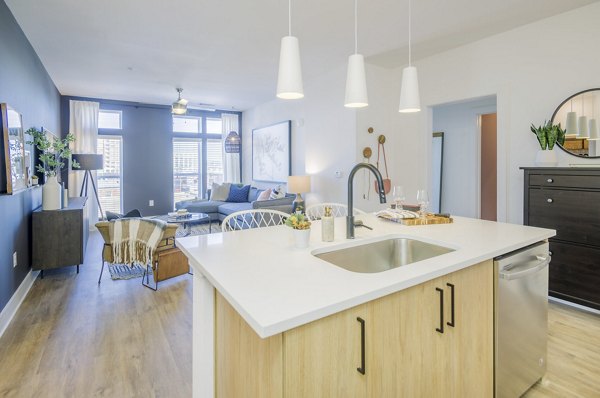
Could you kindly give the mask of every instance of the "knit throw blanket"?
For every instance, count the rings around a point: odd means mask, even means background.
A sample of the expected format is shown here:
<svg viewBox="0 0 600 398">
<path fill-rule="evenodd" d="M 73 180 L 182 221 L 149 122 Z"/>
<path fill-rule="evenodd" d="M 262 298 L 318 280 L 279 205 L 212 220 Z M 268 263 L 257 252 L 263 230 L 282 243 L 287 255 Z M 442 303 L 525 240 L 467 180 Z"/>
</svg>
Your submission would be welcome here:
<svg viewBox="0 0 600 398">
<path fill-rule="evenodd" d="M 157 247 L 160 241 L 167 224 L 163 220 L 147 219 L 140 219 L 133 218 L 129 219 L 119 219 L 112 221 L 113 225 L 112 231 L 111 242 L 114 263 L 121 264 L 128 264 L 132 266 L 135 264 L 145 265 L 152 264 L 153 254 Z"/>
</svg>

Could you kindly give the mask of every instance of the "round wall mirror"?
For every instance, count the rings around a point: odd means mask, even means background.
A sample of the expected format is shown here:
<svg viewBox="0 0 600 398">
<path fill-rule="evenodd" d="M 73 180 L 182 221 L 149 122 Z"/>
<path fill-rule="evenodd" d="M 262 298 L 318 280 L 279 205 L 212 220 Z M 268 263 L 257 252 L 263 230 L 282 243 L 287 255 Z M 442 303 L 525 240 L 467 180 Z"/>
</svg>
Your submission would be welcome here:
<svg viewBox="0 0 600 398">
<path fill-rule="evenodd" d="M 594 88 L 577 93 L 566 99 L 555 111 L 551 119 L 553 124 L 560 124 L 563 129 L 566 129 L 565 141 L 563 145 L 557 143 L 561 148 L 570 154 L 578 157 L 595 158 L 600 158 L 600 88 Z"/>
</svg>

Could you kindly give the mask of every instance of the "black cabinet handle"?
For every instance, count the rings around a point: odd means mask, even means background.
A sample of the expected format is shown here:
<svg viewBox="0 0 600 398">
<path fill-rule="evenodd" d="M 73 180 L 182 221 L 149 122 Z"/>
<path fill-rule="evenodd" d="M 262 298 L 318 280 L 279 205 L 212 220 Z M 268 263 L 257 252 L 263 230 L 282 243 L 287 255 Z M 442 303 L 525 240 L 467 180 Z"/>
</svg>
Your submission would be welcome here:
<svg viewBox="0 0 600 398">
<path fill-rule="evenodd" d="M 361 324 L 361 366 L 357 368 L 357 371 L 363 375 L 365 375 L 365 322 L 363 318 L 357 317 L 357 321 Z"/>
<path fill-rule="evenodd" d="M 444 332 L 444 290 L 436 287 L 436 291 L 437 291 L 441 294 L 439 295 L 440 301 L 440 327 L 435 329 L 437 330 L 436 331 L 443 334 Z"/>
<path fill-rule="evenodd" d="M 451 291 L 450 290 L 451 298 L 450 296 L 451 304 L 451 321 L 446 324 L 451 327 L 455 327 L 455 287 L 452 283 L 447 283 L 447 286 L 450 287 Z"/>
</svg>

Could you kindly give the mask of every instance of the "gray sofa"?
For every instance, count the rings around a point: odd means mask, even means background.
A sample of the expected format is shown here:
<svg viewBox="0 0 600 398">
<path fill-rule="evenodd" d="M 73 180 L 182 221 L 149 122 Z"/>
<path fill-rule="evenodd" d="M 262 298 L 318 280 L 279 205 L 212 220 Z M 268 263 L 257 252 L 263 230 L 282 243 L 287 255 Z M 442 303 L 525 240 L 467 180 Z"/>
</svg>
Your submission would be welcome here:
<svg viewBox="0 0 600 398">
<path fill-rule="evenodd" d="M 247 202 L 234 202 L 216 201 L 203 199 L 177 202 L 175 206 L 177 210 L 182 209 L 186 209 L 190 212 L 195 213 L 204 213 L 209 215 L 213 221 L 221 221 L 230 214 L 238 211 L 263 208 L 282 211 L 288 213 L 292 213 L 292 203 L 295 197 L 293 194 L 287 194 L 286 197 L 279 199 L 273 199 L 261 201 L 256 201 L 262 190 L 251 186 L 249 193 Z"/>
</svg>

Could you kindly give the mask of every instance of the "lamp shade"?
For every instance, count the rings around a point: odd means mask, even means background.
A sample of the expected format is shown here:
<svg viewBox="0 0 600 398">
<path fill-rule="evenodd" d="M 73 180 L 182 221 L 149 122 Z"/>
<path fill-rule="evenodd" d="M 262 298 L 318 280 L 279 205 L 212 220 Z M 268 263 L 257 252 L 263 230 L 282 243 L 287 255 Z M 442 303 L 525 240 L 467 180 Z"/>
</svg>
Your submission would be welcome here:
<svg viewBox="0 0 600 398">
<path fill-rule="evenodd" d="M 589 136 L 588 140 L 600 140 L 600 135 L 598 131 L 597 122 L 595 118 L 589 120 Z"/>
<path fill-rule="evenodd" d="M 566 136 L 568 136 L 572 137 L 577 135 L 578 134 L 577 125 L 577 116 L 576 112 L 569 112 L 567 113 L 566 122 Z"/>
<path fill-rule="evenodd" d="M 345 106 L 352 108 L 368 107 L 368 100 L 366 78 L 364 62 L 364 57 L 360 54 L 354 54 L 349 56 L 348 63 L 345 98 Z"/>
<path fill-rule="evenodd" d="M 403 68 L 399 112 L 406 113 L 416 112 L 420 111 L 420 99 L 418 81 L 417 69 L 413 66 Z"/>
<path fill-rule="evenodd" d="M 588 138 L 589 137 L 588 126 L 588 121 L 586 116 L 581 116 L 579 117 L 578 126 L 578 134 L 577 138 L 582 139 Z"/>
<path fill-rule="evenodd" d="M 187 113 L 187 104 L 182 103 L 178 101 L 177 101 L 172 104 L 172 114 L 179 115 L 183 115 Z"/>
<path fill-rule="evenodd" d="M 300 176 L 288 176 L 287 191 L 290 193 L 303 193 L 310 192 L 311 187 L 310 180 L 310 175 L 302 175 Z"/>
<path fill-rule="evenodd" d="M 103 169 L 103 155 L 95 154 L 72 154 L 72 160 L 77 162 L 80 166 L 78 170 L 99 170 Z"/>
<path fill-rule="evenodd" d="M 240 153 L 240 137 L 235 131 L 231 131 L 228 135 L 225 140 L 225 144 L 224 145 L 226 154 L 227 153 Z"/>
<path fill-rule="evenodd" d="M 277 97 L 284 99 L 298 99 L 304 97 L 300 55 L 299 46 L 299 42 L 297 38 L 293 36 L 284 36 L 281 41 L 279 68 L 277 90 Z"/>
</svg>

